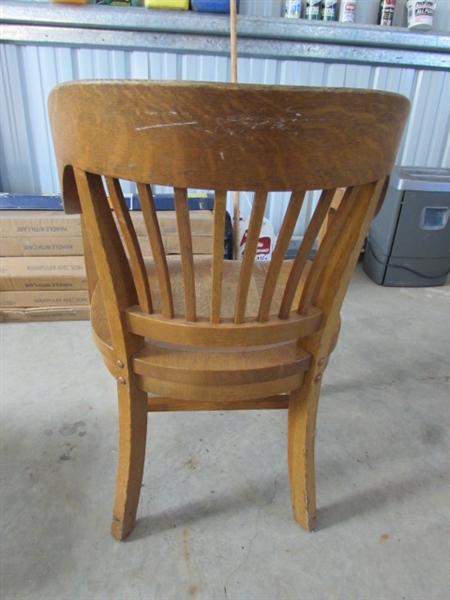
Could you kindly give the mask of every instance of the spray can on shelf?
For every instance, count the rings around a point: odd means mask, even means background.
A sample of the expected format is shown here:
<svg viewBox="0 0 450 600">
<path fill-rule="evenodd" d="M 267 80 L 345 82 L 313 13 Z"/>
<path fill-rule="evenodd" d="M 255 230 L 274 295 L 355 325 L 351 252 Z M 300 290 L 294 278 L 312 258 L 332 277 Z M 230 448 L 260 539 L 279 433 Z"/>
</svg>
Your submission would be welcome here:
<svg viewBox="0 0 450 600">
<path fill-rule="evenodd" d="M 349 23 L 353 23 L 355 19 L 356 0 L 341 0 L 339 19 L 340 22 Z"/>
<path fill-rule="evenodd" d="M 379 24 L 383 26 L 390 26 L 392 25 L 395 7 L 396 0 L 381 0 L 380 7 Z"/>
<path fill-rule="evenodd" d="M 311 20 L 320 20 L 321 14 L 321 0 L 306 0 L 305 18 Z"/>
<path fill-rule="evenodd" d="M 301 0 L 286 0 L 285 5 L 285 17 L 288 18 L 300 18 L 301 10 Z"/>
<path fill-rule="evenodd" d="M 336 17 L 336 8 L 337 0 L 322 0 L 321 15 L 322 20 L 327 21 L 335 21 Z"/>
</svg>

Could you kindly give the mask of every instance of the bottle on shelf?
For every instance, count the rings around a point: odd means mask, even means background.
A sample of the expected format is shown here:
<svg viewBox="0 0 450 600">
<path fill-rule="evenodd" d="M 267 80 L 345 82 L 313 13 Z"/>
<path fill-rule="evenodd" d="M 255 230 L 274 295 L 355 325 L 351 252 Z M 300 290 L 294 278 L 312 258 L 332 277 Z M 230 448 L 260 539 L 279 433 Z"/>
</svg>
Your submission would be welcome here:
<svg viewBox="0 0 450 600">
<path fill-rule="evenodd" d="M 378 23 L 383 26 L 391 26 L 393 21 L 396 0 L 381 0 L 380 7 L 379 19 Z"/>
<path fill-rule="evenodd" d="M 341 0 L 340 10 L 339 15 L 339 21 L 345 23 L 353 23 L 355 19 L 356 4 L 356 0 Z"/>
<path fill-rule="evenodd" d="M 306 0 L 305 19 L 314 20 L 320 20 L 321 16 L 321 0 Z"/>
<path fill-rule="evenodd" d="M 286 0 L 285 5 L 285 11 L 284 16 L 287 18 L 300 18 L 301 12 L 301 0 Z"/>
<path fill-rule="evenodd" d="M 321 16 L 322 20 L 327 21 L 336 21 L 336 8 L 337 0 L 322 0 L 321 12 Z"/>
</svg>

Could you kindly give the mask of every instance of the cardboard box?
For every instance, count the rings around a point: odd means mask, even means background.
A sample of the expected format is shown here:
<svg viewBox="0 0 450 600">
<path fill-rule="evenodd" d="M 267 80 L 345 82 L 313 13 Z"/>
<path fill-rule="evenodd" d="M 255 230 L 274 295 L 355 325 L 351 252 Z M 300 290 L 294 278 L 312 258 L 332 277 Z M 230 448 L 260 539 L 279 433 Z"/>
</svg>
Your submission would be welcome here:
<svg viewBox="0 0 450 600">
<path fill-rule="evenodd" d="M 192 236 L 202 235 L 213 236 L 213 213 L 208 210 L 200 210 L 198 211 L 190 211 L 190 216 L 191 232 Z M 158 211 L 157 215 L 161 233 L 162 236 L 171 235 L 177 235 L 178 230 L 177 225 L 176 215 L 175 211 Z M 137 236 L 147 236 L 147 232 L 143 215 L 140 211 L 132 211 L 130 213 Z"/>
<path fill-rule="evenodd" d="M 0 212 L 0 237 L 43 237 L 47 238 L 52 237 L 81 237 L 81 224 L 79 215 L 68 215 L 61 211 L 18 211 L 6 210 Z"/>
<path fill-rule="evenodd" d="M 67 215 L 61 211 L 20 211 L 6 210 L 0 212 L 0 238 L 36 238 L 47 239 L 56 237 L 77 238 L 81 237 L 80 215 Z M 213 236 L 213 213 L 208 210 L 190 211 L 190 219 L 192 236 Z M 159 211 L 157 214 L 162 236 L 177 235 L 177 223 L 175 211 Z M 147 237 L 147 232 L 143 215 L 140 211 L 131 211 L 130 213 L 137 236 Z"/>
<path fill-rule="evenodd" d="M 65 237 L 0 237 L 0 256 L 70 256 L 83 255 L 83 243 L 81 237 Z"/>
<path fill-rule="evenodd" d="M 30 308 L 4 309 L 0 308 L 0 322 L 25 322 L 48 321 L 86 320 L 90 319 L 90 308 L 84 307 L 58 308 Z"/>
<path fill-rule="evenodd" d="M 48 256 L 83 256 L 83 250 L 82 238 L 11 238 L 0 238 L 0 256 L 5 257 L 25 257 Z M 213 236 L 193 236 L 192 239 L 194 254 L 212 254 Z M 180 246 L 177 234 L 163 236 L 163 242 L 166 254 L 180 254 Z M 147 237 L 139 236 L 138 240 L 142 250 L 144 258 L 152 256 L 152 252 L 150 242 Z"/>
<path fill-rule="evenodd" d="M 61 290 L 87 290 L 87 282 L 83 256 L 68 256 L 66 257 L 0 257 L 0 291 Z"/>
<path fill-rule="evenodd" d="M 85 290 L 61 291 L 51 291 L 36 290 L 32 291 L 6 291 L 0 292 L 0 308 L 26 308 L 51 307 L 55 308 L 69 306 L 89 306 L 89 301 L 88 292 Z"/>
<path fill-rule="evenodd" d="M 212 254 L 213 246 L 213 236 L 192 236 L 193 253 L 199 255 Z M 177 235 L 167 235 L 162 238 L 166 255 L 180 255 L 181 250 L 179 240 Z M 150 242 L 147 237 L 137 237 L 144 257 L 152 257 L 152 252 Z"/>
<path fill-rule="evenodd" d="M 214 193 L 205 191 L 196 191 L 188 190 L 188 206 L 190 211 L 205 210 L 214 210 Z M 174 210 L 175 203 L 173 193 L 153 193 L 153 199 L 156 211 Z M 141 210 L 139 198 L 137 194 L 131 194 L 131 200 L 129 203 L 126 194 L 125 199 L 131 210 Z"/>
</svg>

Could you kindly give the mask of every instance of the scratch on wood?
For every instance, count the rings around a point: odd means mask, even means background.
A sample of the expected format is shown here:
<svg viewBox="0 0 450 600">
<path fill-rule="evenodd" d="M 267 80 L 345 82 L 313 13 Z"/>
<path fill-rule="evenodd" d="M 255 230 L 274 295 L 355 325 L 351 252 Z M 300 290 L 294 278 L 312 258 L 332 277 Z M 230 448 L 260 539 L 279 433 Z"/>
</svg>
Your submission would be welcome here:
<svg viewBox="0 0 450 600">
<path fill-rule="evenodd" d="M 158 124 L 139 127 L 135 128 L 136 131 L 141 131 L 149 129 L 153 129 L 167 127 L 168 127 L 195 125 L 199 123 L 195 121 L 190 121 L 192 122 L 169 123 L 165 124 Z"/>
</svg>

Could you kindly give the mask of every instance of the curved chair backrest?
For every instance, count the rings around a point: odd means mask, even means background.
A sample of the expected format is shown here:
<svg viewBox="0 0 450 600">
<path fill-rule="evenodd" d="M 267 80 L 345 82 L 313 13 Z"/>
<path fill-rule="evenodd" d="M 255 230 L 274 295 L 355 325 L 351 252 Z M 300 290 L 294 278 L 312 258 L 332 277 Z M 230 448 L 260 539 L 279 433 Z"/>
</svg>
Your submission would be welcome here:
<svg viewBox="0 0 450 600">
<path fill-rule="evenodd" d="M 107 303 L 109 324 L 118 344 L 125 331 L 166 341 L 205 346 L 238 346 L 268 344 L 302 337 L 317 329 L 319 320 L 339 311 L 348 277 L 393 165 L 410 103 L 400 95 L 375 91 L 206 83 L 119 81 L 87 81 L 60 85 L 50 94 L 49 111 L 66 211 L 83 213 L 104 295 L 112 301 Z M 210 302 L 207 308 L 197 306 L 194 260 L 187 201 L 188 188 L 214 190 L 215 200 Z M 246 246 L 238 280 L 233 288 L 223 289 L 223 236 L 226 212 L 226 196 L 228 190 L 255 192 Z M 270 266 L 261 274 L 262 289 L 256 311 L 247 308 L 259 236 L 269 191 L 292 191 Z M 150 185 L 173 186 L 181 252 L 182 278 L 184 284 L 182 310 L 174 300 L 170 269 L 166 258 Z M 120 186 L 120 178 L 136 182 L 157 273 L 159 305 L 154 302 L 155 293 L 149 287 L 145 264 Z M 307 190 L 324 190 L 288 276 L 282 281 L 280 270 Z M 295 294 L 310 251 L 326 216 L 337 187 L 347 189 L 333 222 L 321 245 L 299 299 Z M 108 195 L 117 217 L 119 233 L 110 209 Z"/>
</svg>

